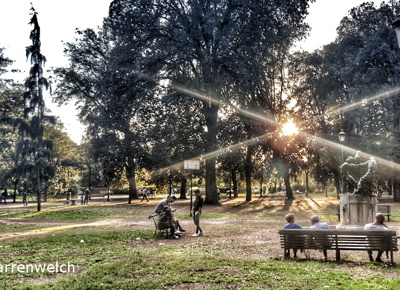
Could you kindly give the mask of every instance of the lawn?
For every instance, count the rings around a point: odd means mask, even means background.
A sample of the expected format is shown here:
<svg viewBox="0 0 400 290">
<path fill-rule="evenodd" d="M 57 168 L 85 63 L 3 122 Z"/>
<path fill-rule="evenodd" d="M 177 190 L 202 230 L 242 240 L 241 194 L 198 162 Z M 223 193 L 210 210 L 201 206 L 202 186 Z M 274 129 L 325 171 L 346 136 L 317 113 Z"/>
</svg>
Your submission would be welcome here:
<svg viewBox="0 0 400 290">
<path fill-rule="evenodd" d="M 288 211 L 296 213 L 296 222 L 308 227 L 310 216 L 316 213 L 331 225 L 338 224 L 336 209 L 338 202 L 335 198 L 318 196 L 310 197 L 298 197 L 291 203 L 278 196 L 264 198 L 254 197 L 252 202 L 245 202 L 243 198 L 231 199 L 221 199 L 221 206 L 205 206 L 201 223 L 206 236 L 193 238 L 194 225 L 189 215 L 189 201 L 178 201 L 173 204 L 178 208 L 177 215 L 187 232 L 179 240 L 167 240 L 162 237 L 155 237 L 152 220 L 148 219 L 159 199 L 151 199 L 149 203 L 142 203 L 136 199 L 131 206 L 122 201 L 112 203 L 98 202 L 88 206 L 63 206 L 61 202 L 44 207 L 39 214 L 32 208 L 0 209 L 0 228 L 3 234 L 0 239 L 0 288 L 5 289 L 271 289 L 400 289 L 400 267 L 396 264 L 369 262 L 367 252 L 344 252 L 340 264 L 335 261 L 335 253 L 328 252 L 328 261 L 323 261 L 323 255 L 317 251 L 310 251 L 307 256 L 300 254 L 299 259 L 283 260 L 277 230 L 285 225 L 284 216 Z M 400 206 L 391 202 L 393 215 L 387 225 L 395 227 L 400 226 Z M 396 251 L 394 261 L 400 264 L 400 254 Z M 42 271 L 32 267 L 49 267 Z M 17 264 L 25 271 L 16 271 Z M 55 272 L 54 265 L 61 266 Z"/>
</svg>

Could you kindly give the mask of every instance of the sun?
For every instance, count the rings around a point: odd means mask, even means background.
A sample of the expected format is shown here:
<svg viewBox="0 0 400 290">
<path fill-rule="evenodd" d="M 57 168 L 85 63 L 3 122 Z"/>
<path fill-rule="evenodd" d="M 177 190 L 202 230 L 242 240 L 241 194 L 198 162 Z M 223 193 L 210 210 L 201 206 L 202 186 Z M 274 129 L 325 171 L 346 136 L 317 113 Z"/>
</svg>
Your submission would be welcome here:
<svg viewBox="0 0 400 290">
<path fill-rule="evenodd" d="M 290 121 L 284 124 L 283 123 L 282 130 L 282 134 L 285 135 L 289 136 L 290 135 L 296 134 L 298 133 L 298 129 L 295 124 Z"/>
</svg>

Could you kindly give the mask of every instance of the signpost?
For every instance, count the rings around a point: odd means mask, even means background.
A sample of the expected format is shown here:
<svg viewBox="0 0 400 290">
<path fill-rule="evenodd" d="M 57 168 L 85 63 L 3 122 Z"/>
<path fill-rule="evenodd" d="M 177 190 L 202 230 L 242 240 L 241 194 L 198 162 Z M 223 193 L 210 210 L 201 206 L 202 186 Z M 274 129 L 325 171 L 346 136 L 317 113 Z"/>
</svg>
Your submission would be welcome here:
<svg viewBox="0 0 400 290">
<path fill-rule="evenodd" d="M 200 161 L 198 160 L 185 160 L 184 163 L 184 169 L 187 170 L 199 170 L 200 168 Z M 190 172 L 191 185 L 190 200 L 190 216 L 192 216 L 193 193 L 192 188 L 193 187 L 192 180 L 192 172 Z"/>
</svg>

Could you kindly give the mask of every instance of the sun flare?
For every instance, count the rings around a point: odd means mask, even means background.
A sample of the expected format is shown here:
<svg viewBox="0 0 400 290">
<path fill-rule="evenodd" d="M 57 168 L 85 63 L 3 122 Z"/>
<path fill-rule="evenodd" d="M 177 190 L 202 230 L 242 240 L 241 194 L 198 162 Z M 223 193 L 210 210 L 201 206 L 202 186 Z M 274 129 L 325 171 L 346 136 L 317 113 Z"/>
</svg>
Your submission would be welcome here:
<svg viewBox="0 0 400 290">
<path fill-rule="evenodd" d="M 298 133 L 298 129 L 295 124 L 291 122 L 286 122 L 288 123 L 283 124 L 282 129 L 282 134 L 285 135 L 289 136 L 290 135 L 296 134 Z"/>
</svg>

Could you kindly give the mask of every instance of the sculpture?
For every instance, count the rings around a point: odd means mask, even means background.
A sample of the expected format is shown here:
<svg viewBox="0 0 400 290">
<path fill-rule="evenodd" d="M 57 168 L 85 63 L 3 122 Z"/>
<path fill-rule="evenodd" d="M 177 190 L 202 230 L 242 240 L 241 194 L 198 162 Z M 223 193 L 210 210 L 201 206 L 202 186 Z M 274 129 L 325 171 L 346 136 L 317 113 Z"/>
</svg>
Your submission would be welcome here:
<svg viewBox="0 0 400 290">
<path fill-rule="evenodd" d="M 348 157 L 342 165 L 343 182 L 345 182 L 348 191 L 353 191 L 354 194 L 369 195 L 375 194 L 374 182 L 377 165 L 376 161 L 374 157 L 370 157 L 368 161 L 361 163 L 360 151 L 358 151 L 354 157 Z M 365 174 L 362 173 L 365 172 Z"/>
</svg>

